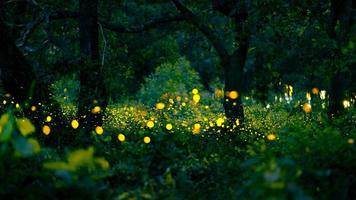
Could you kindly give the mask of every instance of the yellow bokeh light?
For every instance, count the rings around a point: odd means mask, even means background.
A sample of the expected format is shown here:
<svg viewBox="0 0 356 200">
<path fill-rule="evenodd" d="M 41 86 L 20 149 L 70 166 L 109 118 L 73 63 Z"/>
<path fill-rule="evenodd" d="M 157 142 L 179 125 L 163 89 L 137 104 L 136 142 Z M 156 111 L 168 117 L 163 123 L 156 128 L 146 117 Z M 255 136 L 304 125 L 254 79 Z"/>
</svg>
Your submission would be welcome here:
<svg viewBox="0 0 356 200">
<path fill-rule="evenodd" d="M 193 134 L 199 134 L 201 130 L 201 125 L 198 123 L 197 123 L 193 125 L 193 129 L 192 130 Z"/>
<path fill-rule="evenodd" d="M 124 142 L 126 139 L 125 135 L 120 133 L 120 135 L 119 133 L 117 137 L 120 142 Z"/>
<path fill-rule="evenodd" d="M 308 91 L 306 94 L 306 98 L 309 102 L 311 99 L 311 95 Z"/>
<path fill-rule="evenodd" d="M 224 122 L 224 119 L 221 117 L 216 120 L 216 125 L 219 127 L 221 127 Z"/>
<path fill-rule="evenodd" d="M 21 107 L 20 106 L 17 102 L 15 105 L 15 106 L 17 109 Z"/>
<path fill-rule="evenodd" d="M 79 126 L 79 122 L 78 121 L 74 119 L 74 120 L 71 121 L 71 125 L 73 129 L 77 129 Z"/>
<path fill-rule="evenodd" d="M 194 94 L 193 96 L 193 100 L 196 104 L 197 103 L 199 102 L 201 98 L 199 94 Z"/>
<path fill-rule="evenodd" d="M 149 120 L 146 124 L 148 128 L 153 128 L 154 126 L 154 122 L 150 120 L 150 122 Z"/>
<path fill-rule="evenodd" d="M 192 94 L 198 94 L 199 93 L 198 89 L 194 88 L 192 91 Z"/>
<path fill-rule="evenodd" d="M 51 122 L 52 121 L 52 117 L 51 116 L 47 116 L 46 118 L 46 122 Z"/>
<path fill-rule="evenodd" d="M 161 110 L 165 108 L 165 104 L 163 103 L 157 103 L 156 105 L 156 109 Z"/>
<path fill-rule="evenodd" d="M 92 110 L 91 112 L 95 114 L 101 112 L 101 107 L 99 106 L 95 106 Z"/>
<path fill-rule="evenodd" d="M 319 89 L 315 87 L 313 88 L 312 89 L 312 94 L 317 95 L 319 94 Z"/>
<path fill-rule="evenodd" d="M 7 101 L 5 100 L 3 100 L 3 104 L 6 105 L 7 103 Z"/>
<path fill-rule="evenodd" d="M 37 110 L 36 106 L 31 106 L 31 111 L 36 111 Z"/>
<path fill-rule="evenodd" d="M 268 140 L 272 141 L 276 139 L 276 135 L 271 133 L 272 134 L 268 134 L 267 137 Z"/>
<path fill-rule="evenodd" d="M 236 119 L 236 125 L 239 126 L 240 124 L 240 123 L 239 119 Z"/>
<path fill-rule="evenodd" d="M 346 100 L 345 100 L 341 103 L 343 103 L 343 107 L 345 108 L 349 108 L 351 105 L 350 101 Z"/>
<path fill-rule="evenodd" d="M 237 91 L 231 91 L 229 92 L 228 93 L 228 97 L 232 99 L 237 99 L 239 95 Z"/>
<path fill-rule="evenodd" d="M 311 112 L 312 108 L 310 104 L 309 103 L 305 103 L 303 106 L 303 108 L 304 112 L 309 113 Z"/>
<path fill-rule="evenodd" d="M 95 131 L 98 135 L 102 135 L 104 131 L 102 127 L 100 126 L 96 126 Z"/>
<path fill-rule="evenodd" d="M 42 132 L 46 135 L 49 135 L 51 131 L 50 127 L 48 125 L 44 125 L 42 128 Z"/>
<path fill-rule="evenodd" d="M 147 136 L 145 136 L 143 140 L 145 144 L 146 143 L 147 144 L 151 142 L 151 138 Z"/>
<path fill-rule="evenodd" d="M 353 138 L 349 138 L 347 141 L 348 144 L 354 144 L 354 139 Z"/>
<path fill-rule="evenodd" d="M 173 127 L 172 124 L 168 123 L 167 125 L 166 123 L 166 129 L 168 130 L 172 130 Z"/>
</svg>

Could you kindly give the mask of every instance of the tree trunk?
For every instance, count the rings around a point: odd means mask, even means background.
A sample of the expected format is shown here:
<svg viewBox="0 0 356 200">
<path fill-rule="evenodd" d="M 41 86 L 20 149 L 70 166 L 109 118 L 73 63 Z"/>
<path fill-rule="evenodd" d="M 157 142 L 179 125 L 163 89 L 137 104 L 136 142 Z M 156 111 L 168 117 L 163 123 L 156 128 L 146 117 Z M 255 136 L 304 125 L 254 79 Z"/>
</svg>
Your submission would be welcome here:
<svg viewBox="0 0 356 200">
<path fill-rule="evenodd" d="M 107 105 L 107 95 L 105 86 L 102 66 L 99 63 L 99 46 L 98 23 L 98 13 L 97 9 L 98 5 L 98 0 L 79 0 L 79 21 L 80 43 L 80 50 L 82 54 L 83 61 L 80 71 L 80 88 L 78 108 L 78 116 L 80 119 L 81 126 L 87 130 L 92 130 L 94 126 L 102 125 L 102 113 L 105 109 Z M 91 110 L 96 106 L 100 106 L 101 110 L 99 113 L 92 113 Z"/>
<path fill-rule="evenodd" d="M 343 76 L 339 66 L 341 63 L 336 61 L 340 60 L 341 50 L 344 46 L 348 40 L 348 35 L 352 22 L 352 0 L 343 0 L 345 1 L 331 0 L 331 21 L 328 32 L 330 38 L 336 43 L 336 47 L 333 52 L 332 59 L 332 68 L 333 74 L 330 83 L 330 89 L 329 102 L 328 113 L 330 117 L 337 115 L 341 113 L 343 109 L 342 101 L 345 95 L 346 83 L 345 76 Z"/>
<path fill-rule="evenodd" d="M 243 124 L 245 119 L 244 114 L 242 100 L 243 79 L 244 67 L 246 62 L 250 36 L 247 30 L 246 26 L 246 22 L 248 15 L 246 6 L 245 1 L 242 1 L 237 5 L 238 7 L 236 12 L 233 16 L 235 21 L 236 31 L 236 35 L 235 40 L 238 44 L 238 47 L 232 55 L 228 57 L 226 61 L 221 58 L 224 69 L 225 77 L 225 88 L 226 94 L 224 98 L 224 104 L 225 114 L 231 124 L 235 124 L 237 119 L 239 120 L 238 124 Z M 230 95 L 232 91 L 237 93 L 237 99 Z"/>
<path fill-rule="evenodd" d="M 28 63 L 23 55 L 20 51 L 15 45 L 14 41 L 9 32 L 4 22 L 0 18 L 0 42 L 1 46 L 0 51 L 0 75 L 2 82 L 4 90 L 8 93 L 13 97 L 15 102 L 22 103 L 28 100 L 30 89 L 33 82 L 34 74 L 31 67 Z"/>
</svg>

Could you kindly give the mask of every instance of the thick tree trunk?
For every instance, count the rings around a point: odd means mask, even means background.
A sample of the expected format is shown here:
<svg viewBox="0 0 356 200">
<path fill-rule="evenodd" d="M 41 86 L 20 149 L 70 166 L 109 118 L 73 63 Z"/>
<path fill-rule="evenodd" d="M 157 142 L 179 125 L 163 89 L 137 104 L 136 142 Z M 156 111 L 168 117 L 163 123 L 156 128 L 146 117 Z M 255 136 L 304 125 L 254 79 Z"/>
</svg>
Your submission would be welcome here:
<svg viewBox="0 0 356 200">
<path fill-rule="evenodd" d="M 79 0 L 79 20 L 80 42 L 80 48 L 83 59 L 83 65 L 80 71 L 80 88 L 78 110 L 78 116 L 80 119 L 82 127 L 89 130 L 98 125 L 102 125 L 102 113 L 105 109 L 107 105 L 107 96 L 102 67 L 99 63 L 99 51 L 98 18 L 98 13 L 97 8 L 98 4 L 98 0 Z M 97 113 L 92 113 L 91 110 L 96 106 L 101 106 L 101 112 Z"/>
<path fill-rule="evenodd" d="M 236 124 L 236 120 L 240 120 L 237 122 L 241 125 L 244 121 L 244 113 L 241 96 L 242 87 L 243 79 L 243 69 L 246 58 L 241 57 L 244 55 L 237 55 L 233 54 L 235 55 L 231 55 L 224 66 L 225 80 L 225 89 L 224 104 L 225 114 L 230 124 Z M 236 99 L 235 94 L 231 96 L 231 94 L 236 92 Z"/>
<path fill-rule="evenodd" d="M 337 46 L 334 50 L 331 60 L 332 60 L 332 68 L 333 74 L 330 83 L 330 88 L 329 102 L 328 113 L 330 117 L 337 115 L 341 113 L 343 109 L 342 101 L 344 97 L 345 93 L 346 85 L 345 87 L 347 81 L 340 70 L 340 63 L 336 62 L 339 60 L 341 54 L 341 50 L 348 40 L 348 35 L 350 28 L 352 24 L 352 0 L 343 0 L 345 1 L 331 0 L 331 21 L 328 33 L 330 38 L 335 41 Z"/>
<path fill-rule="evenodd" d="M 221 58 L 224 69 L 225 77 L 225 88 L 226 94 L 224 100 L 224 104 L 225 114 L 228 120 L 232 124 L 236 123 L 236 120 L 239 120 L 238 124 L 243 124 L 245 119 L 244 114 L 242 102 L 241 95 L 243 88 L 243 70 L 246 62 L 249 45 L 249 40 L 250 36 L 246 26 L 246 22 L 248 15 L 246 5 L 244 1 L 240 1 L 238 5 L 237 11 L 232 16 L 235 21 L 236 31 L 236 36 L 235 40 L 238 44 L 238 47 L 232 55 L 228 57 L 228 60 L 226 61 Z M 228 95 L 232 92 L 237 92 L 237 98 L 234 98 L 234 96 Z"/>
<path fill-rule="evenodd" d="M 28 63 L 23 55 L 20 51 L 15 45 L 14 41 L 9 32 L 4 22 L 0 19 L 0 42 L 1 46 L 0 51 L 0 75 L 2 82 L 4 90 L 12 96 L 17 103 L 22 103 L 28 99 L 31 86 L 33 82 L 34 75 L 31 67 Z"/>
</svg>

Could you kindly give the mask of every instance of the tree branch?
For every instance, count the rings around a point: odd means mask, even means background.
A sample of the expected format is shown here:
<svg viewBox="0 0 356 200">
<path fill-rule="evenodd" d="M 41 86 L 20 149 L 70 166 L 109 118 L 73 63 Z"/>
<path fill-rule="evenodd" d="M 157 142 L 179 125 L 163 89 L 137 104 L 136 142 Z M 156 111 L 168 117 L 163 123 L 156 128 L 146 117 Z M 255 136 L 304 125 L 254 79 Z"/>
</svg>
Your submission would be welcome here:
<svg viewBox="0 0 356 200">
<path fill-rule="evenodd" d="M 209 26 L 202 22 L 203 21 L 190 10 L 178 0 L 172 0 L 172 1 L 178 10 L 182 13 L 188 16 L 190 21 L 202 32 L 211 43 L 218 54 L 222 61 L 227 59 L 229 55 L 227 50 L 224 45 L 222 41 L 217 35 Z"/>
<path fill-rule="evenodd" d="M 177 15 L 167 16 L 163 16 L 157 17 L 142 24 L 138 25 L 134 25 L 130 27 L 126 27 L 122 26 L 124 25 L 107 22 L 103 20 L 99 20 L 103 27 L 109 30 L 119 33 L 138 33 L 143 32 L 156 27 L 163 24 L 168 24 L 174 22 L 184 21 L 189 19 L 189 16 L 184 14 L 179 14 Z"/>
</svg>

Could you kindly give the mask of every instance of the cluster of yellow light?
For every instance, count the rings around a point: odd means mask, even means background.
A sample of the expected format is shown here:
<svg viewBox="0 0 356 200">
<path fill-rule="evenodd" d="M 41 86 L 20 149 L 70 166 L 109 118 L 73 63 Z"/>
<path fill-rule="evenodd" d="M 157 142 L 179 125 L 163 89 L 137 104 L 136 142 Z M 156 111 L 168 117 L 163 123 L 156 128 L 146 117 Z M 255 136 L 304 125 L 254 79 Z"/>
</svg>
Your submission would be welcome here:
<svg viewBox="0 0 356 200">
<path fill-rule="evenodd" d="M 173 125 L 169 123 L 167 124 L 166 125 L 166 129 L 170 131 L 171 130 L 173 129 Z"/>
<path fill-rule="evenodd" d="M 101 107 L 100 106 L 96 106 L 90 111 L 94 114 L 98 114 L 97 113 L 101 112 Z"/>
<path fill-rule="evenodd" d="M 272 141 L 276 139 L 276 135 L 272 133 L 271 133 L 267 135 L 267 139 L 270 141 Z"/>
<path fill-rule="evenodd" d="M 126 139 L 125 135 L 121 133 L 120 134 L 119 133 L 117 137 L 120 142 L 124 142 Z"/>
<path fill-rule="evenodd" d="M 51 116 L 47 116 L 46 118 L 46 122 L 51 122 L 52 121 L 52 117 Z"/>
<path fill-rule="evenodd" d="M 3 104 L 6 105 L 7 103 L 7 101 L 5 100 L 3 100 Z"/>
<path fill-rule="evenodd" d="M 104 131 L 102 127 L 100 126 L 96 126 L 95 130 L 96 134 L 101 135 L 105 132 Z"/>
<path fill-rule="evenodd" d="M 78 121 L 74 119 L 74 120 L 71 121 L 71 125 L 73 129 L 77 129 L 79 126 L 79 122 Z"/>
<path fill-rule="evenodd" d="M 326 91 L 325 90 L 321 90 L 319 95 L 320 97 L 320 99 L 324 100 L 326 97 Z"/>
<path fill-rule="evenodd" d="M 192 130 L 193 134 L 199 134 L 201 130 L 201 125 L 198 123 L 197 123 L 193 125 Z"/>
<path fill-rule="evenodd" d="M 163 103 L 157 103 L 156 105 L 156 109 L 161 110 L 165 108 L 165 104 Z"/>
<path fill-rule="evenodd" d="M 308 91 L 306 94 L 306 98 L 309 102 L 311 99 L 311 95 Z"/>
<path fill-rule="evenodd" d="M 305 103 L 303 106 L 303 108 L 304 112 L 309 113 L 311 112 L 312 108 L 310 104 L 309 103 Z"/>
<path fill-rule="evenodd" d="M 31 106 L 31 111 L 33 111 L 33 112 L 37 110 L 36 106 Z"/>
<path fill-rule="evenodd" d="M 315 87 L 313 88 L 312 89 L 312 94 L 317 95 L 319 94 L 319 89 Z"/>
<path fill-rule="evenodd" d="M 240 123 L 239 119 L 236 119 L 236 125 L 239 126 L 240 124 Z"/>
<path fill-rule="evenodd" d="M 221 127 L 223 124 L 225 120 L 221 117 L 219 117 L 216 121 L 216 125 L 219 127 Z"/>
<path fill-rule="evenodd" d="M 353 138 L 349 138 L 347 141 L 347 143 L 352 145 L 353 143 L 354 145 L 354 139 Z"/>
<path fill-rule="evenodd" d="M 51 129 L 48 125 L 44 125 L 42 128 L 42 132 L 46 135 L 49 135 L 51 131 Z"/>
<path fill-rule="evenodd" d="M 21 106 L 17 103 L 16 102 L 15 106 L 18 110 L 20 107 Z"/>
<path fill-rule="evenodd" d="M 285 95 L 291 97 L 293 94 L 293 87 L 290 85 L 285 85 Z"/>
<path fill-rule="evenodd" d="M 143 140 L 145 144 L 146 143 L 147 144 L 151 142 L 151 138 L 149 136 L 145 136 Z"/>
<path fill-rule="evenodd" d="M 351 105 L 350 101 L 346 100 L 345 100 L 341 103 L 343 103 L 343 107 L 345 108 L 349 108 Z"/>
</svg>

